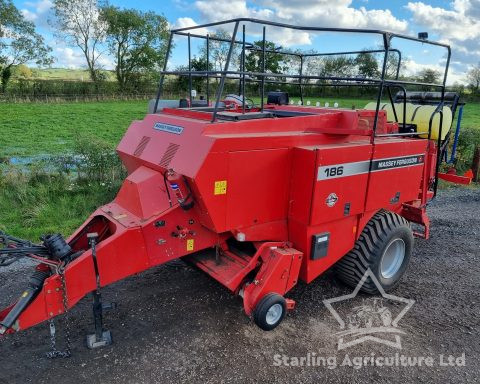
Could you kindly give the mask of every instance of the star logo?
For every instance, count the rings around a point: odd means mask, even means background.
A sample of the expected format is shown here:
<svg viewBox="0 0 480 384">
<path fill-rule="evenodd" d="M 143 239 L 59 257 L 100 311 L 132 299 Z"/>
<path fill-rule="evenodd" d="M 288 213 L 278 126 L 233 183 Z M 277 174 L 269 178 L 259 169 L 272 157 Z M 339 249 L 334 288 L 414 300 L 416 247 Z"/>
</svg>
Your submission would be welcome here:
<svg viewBox="0 0 480 384">
<path fill-rule="evenodd" d="M 364 275 L 351 294 L 324 300 L 324 304 L 340 325 L 341 331 L 337 332 L 338 340 L 338 351 L 367 341 L 371 341 L 386 345 L 391 347 L 400 349 L 402 348 L 400 335 L 405 334 L 398 326 L 399 322 L 413 305 L 415 301 L 386 293 L 377 279 L 369 268 Z M 364 299 L 361 305 L 353 308 L 351 312 L 344 315 L 344 320 L 331 304 L 342 302 L 356 298 L 358 293 L 369 276 L 381 294 L 381 298 L 376 297 Z M 391 309 L 384 305 L 384 301 L 388 301 L 403 306 L 403 307 L 394 318 L 394 309 Z"/>
</svg>

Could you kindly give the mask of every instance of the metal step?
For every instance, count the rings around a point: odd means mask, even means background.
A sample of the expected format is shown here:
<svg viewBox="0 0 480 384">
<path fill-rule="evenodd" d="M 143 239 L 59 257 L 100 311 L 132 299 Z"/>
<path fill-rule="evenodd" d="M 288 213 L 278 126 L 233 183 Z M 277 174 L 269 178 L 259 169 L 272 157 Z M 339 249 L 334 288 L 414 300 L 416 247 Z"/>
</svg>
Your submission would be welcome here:
<svg viewBox="0 0 480 384">
<path fill-rule="evenodd" d="M 185 261 L 193 264 L 208 274 L 223 285 L 233 291 L 237 289 L 240 282 L 250 271 L 251 267 L 249 264 L 252 257 L 238 250 L 230 251 L 220 251 L 217 256 L 215 249 L 209 249 L 184 257 Z"/>
</svg>

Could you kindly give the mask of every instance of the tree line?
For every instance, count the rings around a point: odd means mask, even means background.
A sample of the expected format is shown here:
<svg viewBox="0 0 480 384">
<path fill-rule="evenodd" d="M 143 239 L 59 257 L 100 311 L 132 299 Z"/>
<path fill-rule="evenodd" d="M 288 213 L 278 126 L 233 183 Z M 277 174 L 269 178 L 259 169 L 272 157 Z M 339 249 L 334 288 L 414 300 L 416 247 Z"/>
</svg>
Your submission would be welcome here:
<svg viewBox="0 0 480 384">
<path fill-rule="evenodd" d="M 313 50 L 308 51 L 301 64 L 298 52 L 279 47 L 273 41 L 265 41 L 265 59 L 263 52 L 263 40 L 257 40 L 246 51 L 244 64 L 240 44 L 234 45 L 229 69 L 243 69 L 250 73 L 260 73 L 264 72 L 282 76 L 267 76 L 267 80 L 276 80 L 282 82 L 289 80 L 288 88 L 297 96 L 299 92 L 298 80 L 291 76 L 300 75 L 300 65 L 304 76 L 321 77 L 328 79 L 302 79 L 306 94 L 313 93 L 308 91 L 310 85 L 334 85 L 338 83 L 327 78 L 349 78 L 352 85 L 362 85 L 363 90 L 362 94 L 367 94 L 375 92 L 374 88 L 367 86 L 366 79 L 377 79 L 381 77 L 383 57 L 383 52 L 376 52 L 379 48 L 363 48 L 358 54 L 319 55 Z M 220 29 L 210 35 L 209 50 L 209 62 L 207 67 L 206 52 L 206 42 L 200 49 L 199 56 L 193 56 L 190 64 L 193 71 L 203 71 L 207 70 L 219 72 L 224 70 L 230 45 L 231 35 L 224 30 Z M 385 78 L 394 80 L 397 76 L 401 80 L 409 80 L 424 83 L 438 84 L 442 82 L 442 73 L 434 69 L 424 68 L 414 75 L 408 76 L 404 75 L 406 63 L 399 63 L 399 55 L 395 52 L 390 52 L 387 58 Z M 247 77 L 250 82 L 246 88 L 254 94 L 259 92 L 262 75 L 251 75 Z M 192 77 L 192 88 L 199 92 L 205 92 L 206 82 L 204 77 Z M 188 89 L 190 79 L 186 76 L 181 76 L 176 79 L 177 89 L 182 90 Z M 352 90 L 344 87 L 344 92 L 337 89 L 332 94 L 341 95 L 342 93 L 351 94 Z M 176 69 L 180 71 L 187 71 L 189 66 L 183 65 Z M 230 79 L 230 83 L 235 81 Z"/>
<path fill-rule="evenodd" d="M 144 12 L 134 9 L 124 9 L 110 5 L 106 2 L 94 0 L 53 0 L 53 17 L 47 21 L 55 29 L 55 37 L 68 45 L 81 51 L 91 80 L 98 91 L 105 78 L 102 61 L 108 53 L 114 64 L 116 80 L 121 91 L 134 88 L 136 84 L 158 72 L 163 65 L 169 32 L 167 18 L 152 12 Z M 21 12 L 17 9 L 11 0 L 0 0 L 0 68 L 1 88 L 4 93 L 15 66 L 33 62 L 41 67 L 53 64 L 52 49 L 36 31 L 33 23 L 25 19 Z"/>
<path fill-rule="evenodd" d="M 99 94 L 106 79 L 102 63 L 107 59 L 112 60 L 117 86 L 120 92 L 142 91 L 147 84 L 151 85 L 155 83 L 163 66 L 169 37 L 169 25 L 165 16 L 154 13 L 116 7 L 103 0 L 53 0 L 53 15 L 48 22 L 54 28 L 56 38 L 81 51 L 94 91 Z M 39 66 L 53 65 L 52 49 L 36 31 L 34 24 L 26 19 L 10 0 L 0 0 L 0 89 L 4 94 L 15 67 L 22 68 L 22 64 L 33 63 Z M 380 77 L 380 56 L 366 51 L 354 56 L 346 55 L 311 57 L 303 63 L 303 75 L 345 77 L 361 79 Z M 255 41 L 246 55 L 243 63 L 239 45 L 235 45 L 233 67 L 244 68 L 248 72 L 263 72 L 263 68 L 272 74 L 298 74 L 299 63 L 293 51 L 282 49 L 270 41 L 265 41 L 266 55 L 263 63 L 263 41 Z M 193 57 L 191 64 L 193 70 L 223 70 L 229 48 L 229 42 L 211 39 L 209 47 L 209 65 L 207 69 L 206 44 L 201 48 L 199 55 Z M 465 75 L 471 93 L 480 94 L 480 64 L 470 68 Z M 423 69 L 411 79 L 425 83 L 437 83 L 442 81 L 440 72 L 430 69 Z M 395 78 L 399 58 L 392 53 L 387 59 L 386 78 Z M 188 89 L 188 77 L 180 77 L 169 84 L 171 89 Z M 194 76 L 192 82 L 195 89 L 200 92 L 204 92 L 205 80 Z M 228 41 L 231 37 L 229 33 L 221 29 L 211 35 Z M 322 83 L 321 80 L 304 80 L 304 84 Z M 259 80 L 260 76 L 251 76 L 250 80 Z M 186 71 L 186 65 L 175 68 Z M 258 90 L 258 85 L 252 88 Z"/>
</svg>

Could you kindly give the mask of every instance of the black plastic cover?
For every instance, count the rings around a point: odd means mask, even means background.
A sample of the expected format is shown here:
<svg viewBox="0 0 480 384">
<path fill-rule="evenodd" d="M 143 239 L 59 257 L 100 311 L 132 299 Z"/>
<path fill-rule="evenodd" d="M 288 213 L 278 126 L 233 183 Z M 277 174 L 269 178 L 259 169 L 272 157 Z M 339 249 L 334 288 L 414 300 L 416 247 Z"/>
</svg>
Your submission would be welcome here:
<svg viewBox="0 0 480 384">
<path fill-rule="evenodd" d="M 276 91 L 272 91 L 267 93 L 267 104 L 288 105 L 289 101 L 289 97 L 287 92 Z"/>
</svg>

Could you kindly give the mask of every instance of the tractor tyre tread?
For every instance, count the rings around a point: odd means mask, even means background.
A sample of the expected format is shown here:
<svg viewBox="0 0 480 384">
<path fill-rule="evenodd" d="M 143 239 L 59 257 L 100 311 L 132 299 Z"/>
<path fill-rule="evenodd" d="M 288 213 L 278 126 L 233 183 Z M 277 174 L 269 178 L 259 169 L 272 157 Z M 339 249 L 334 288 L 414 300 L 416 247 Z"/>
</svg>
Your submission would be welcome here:
<svg viewBox="0 0 480 384">
<path fill-rule="evenodd" d="M 406 255 L 408 263 L 413 243 L 413 235 L 411 235 L 411 227 L 409 222 L 404 217 L 389 211 L 379 210 L 366 225 L 355 244 L 352 250 L 336 263 L 335 268 L 338 277 L 347 285 L 354 287 L 360 282 L 368 269 L 372 267 L 381 256 L 383 252 L 383 248 L 391 235 L 396 231 L 403 227 L 408 228 L 410 235 L 406 237 L 409 242 L 408 254 Z M 373 281 L 369 276 L 360 289 L 364 292 L 371 294 L 376 294 L 380 291 Z M 397 281 L 384 289 L 390 291 L 399 283 Z"/>
</svg>

